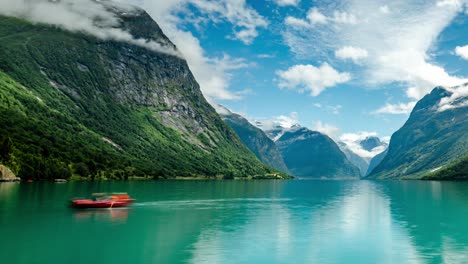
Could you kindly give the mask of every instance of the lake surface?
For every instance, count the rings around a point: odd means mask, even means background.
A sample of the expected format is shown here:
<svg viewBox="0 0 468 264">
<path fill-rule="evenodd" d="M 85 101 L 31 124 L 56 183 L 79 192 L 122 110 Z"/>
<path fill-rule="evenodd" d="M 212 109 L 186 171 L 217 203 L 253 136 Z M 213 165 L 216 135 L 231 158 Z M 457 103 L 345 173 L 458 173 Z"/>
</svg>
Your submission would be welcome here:
<svg viewBox="0 0 468 264">
<path fill-rule="evenodd" d="M 423 182 L 411 181 L 389 182 L 357 181 L 163 181 L 159 182 L 73 182 L 61 184 L 51 183 L 0 183 L 0 262 L 9 264 L 20 263 L 179 263 L 468 263 L 468 184 L 459 182 Z M 108 191 L 128 192 L 137 199 L 136 204 L 128 209 L 74 210 L 67 207 L 65 202 L 73 197 Z"/>
</svg>

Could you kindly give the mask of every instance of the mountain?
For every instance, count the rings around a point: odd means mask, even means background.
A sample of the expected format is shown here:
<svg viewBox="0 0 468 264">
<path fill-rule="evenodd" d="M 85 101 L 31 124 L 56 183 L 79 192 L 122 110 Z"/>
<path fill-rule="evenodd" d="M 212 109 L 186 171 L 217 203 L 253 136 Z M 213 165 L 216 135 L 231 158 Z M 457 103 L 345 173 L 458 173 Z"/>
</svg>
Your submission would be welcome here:
<svg viewBox="0 0 468 264">
<path fill-rule="evenodd" d="M 340 148 L 346 156 L 351 163 L 359 168 L 362 177 L 366 176 L 368 171 L 371 160 L 377 155 L 383 152 L 387 148 L 388 144 L 382 141 L 378 137 L 374 136 L 362 135 L 353 135 L 352 137 L 348 136 L 343 137 L 343 141 L 337 142 Z"/>
<path fill-rule="evenodd" d="M 313 178 L 336 179 L 343 178 L 359 178 L 359 169 L 351 164 L 335 142 L 329 137 L 318 132 L 312 131 L 306 128 L 302 127 L 289 130 L 282 135 L 276 143 L 290 172 L 296 177 Z"/>
<path fill-rule="evenodd" d="M 275 143 L 266 135 L 264 131 L 253 125 L 246 119 L 240 115 L 236 114 L 221 106 L 222 111 L 218 111 L 224 122 L 230 126 L 236 133 L 242 141 L 257 157 L 261 161 L 265 164 L 282 172 L 288 173 L 288 171 L 281 155 Z"/>
<path fill-rule="evenodd" d="M 389 179 L 397 179 L 420 178 L 456 160 L 468 152 L 468 85 L 451 88 L 446 88 L 438 87 L 434 89 L 417 103 L 409 118 L 402 128 L 393 134 L 390 143 L 387 154 L 380 164 L 375 168 L 369 176 L 369 178 Z"/>
<path fill-rule="evenodd" d="M 435 169 L 423 177 L 422 179 L 427 180 L 468 180 L 468 154 L 457 159 L 445 166 Z"/>
<path fill-rule="evenodd" d="M 94 179 L 108 178 L 119 179 L 135 176 L 160 177 L 191 176 L 243 176 L 267 174 L 274 171 L 261 163 L 242 143 L 232 129 L 225 124 L 205 99 L 185 60 L 176 55 L 160 52 L 162 44 L 174 51 L 175 47 L 146 12 L 136 8 L 131 12 L 120 12 L 118 7 L 106 1 L 105 8 L 116 15 L 121 29 L 134 37 L 136 41 L 118 41 L 111 38 L 99 38 L 83 32 L 73 32 L 65 30 L 61 27 L 29 22 L 18 18 L 0 16 L 0 142 L 11 142 L 8 152 L 0 162 L 7 164 L 21 178 L 87 177 Z"/>
<path fill-rule="evenodd" d="M 380 164 L 387 154 L 388 149 L 386 149 L 386 150 L 377 155 L 370 160 L 367 171 L 365 171 L 367 172 L 363 175 L 366 176 L 370 174 L 371 174 L 375 167 L 376 167 Z"/>
<path fill-rule="evenodd" d="M 270 139 L 276 142 L 277 140 L 283 136 L 286 132 L 297 129 L 302 127 L 298 124 L 295 124 L 288 126 L 276 123 L 271 126 L 272 127 L 267 127 L 260 121 L 255 121 L 255 126 L 263 130 Z"/>
<path fill-rule="evenodd" d="M 355 153 L 343 142 L 339 142 L 337 143 L 341 150 L 345 155 L 348 160 L 355 166 L 359 169 L 361 177 L 366 175 L 367 169 L 369 165 L 368 161 L 363 157 L 362 157 Z"/>
<path fill-rule="evenodd" d="M 387 144 L 381 141 L 380 138 L 374 136 L 370 136 L 368 137 L 367 137 L 363 140 L 360 141 L 359 144 L 363 149 L 367 151 L 371 151 L 375 149 L 376 148 L 384 146 L 385 148 L 387 145 Z"/>
</svg>

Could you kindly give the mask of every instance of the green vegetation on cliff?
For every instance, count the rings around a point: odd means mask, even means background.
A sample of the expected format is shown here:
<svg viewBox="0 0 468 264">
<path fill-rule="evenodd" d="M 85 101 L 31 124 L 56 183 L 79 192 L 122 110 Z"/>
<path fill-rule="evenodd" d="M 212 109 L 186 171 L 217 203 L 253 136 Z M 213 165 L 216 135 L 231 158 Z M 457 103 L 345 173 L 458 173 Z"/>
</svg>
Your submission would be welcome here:
<svg viewBox="0 0 468 264">
<path fill-rule="evenodd" d="M 251 124 L 248 120 L 241 116 L 230 112 L 229 114 L 220 114 L 225 123 L 229 125 L 233 129 L 243 142 L 256 156 L 260 160 L 265 164 L 287 174 L 288 170 L 278 149 L 274 142 L 265 134 L 265 132 Z"/>
<path fill-rule="evenodd" d="M 458 159 L 453 162 L 430 173 L 421 179 L 428 180 L 468 180 L 468 154 L 463 157 Z"/>
<path fill-rule="evenodd" d="M 19 19 L 0 16 L 0 144 L 10 146 L 0 151 L 4 153 L 0 162 L 9 165 L 19 177 L 40 179 L 78 176 L 96 179 L 106 178 L 121 179 L 132 176 L 166 177 L 203 175 L 210 176 L 240 177 L 266 174 L 276 172 L 261 163 L 241 142 L 237 136 L 220 118 L 204 98 L 185 61 L 176 57 L 150 51 L 144 48 L 125 43 L 101 40 L 84 34 L 68 32 L 51 26 L 35 25 Z M 130 30 L 139 37 L 167 41 L 157 25 L 143 10 L 137 16 L 122 18 L 122 26 Z"/>
</svg>

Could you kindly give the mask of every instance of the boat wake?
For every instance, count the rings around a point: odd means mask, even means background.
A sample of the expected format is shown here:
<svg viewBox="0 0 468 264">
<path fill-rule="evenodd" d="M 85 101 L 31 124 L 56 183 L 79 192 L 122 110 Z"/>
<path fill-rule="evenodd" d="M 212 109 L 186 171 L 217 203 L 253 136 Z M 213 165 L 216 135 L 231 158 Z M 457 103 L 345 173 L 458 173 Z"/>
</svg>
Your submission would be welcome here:
<svg viewBox="0 0 468 264">
<path fill-rule="evenodd" d="M 233 207 L 255 207 L 270 206 L 273 204 L 283 203 L 293 200 L 289 198 L 234 198 L 232 199 L 211 199 L 189 200 L 180 200 L 158 201 L 152 201 L 136 203 L 133 204 L 133 207 L 147 207 L 170 208 L 179 209 L 188 207 L 198 209 L 207 209 Z"/>
</svg>

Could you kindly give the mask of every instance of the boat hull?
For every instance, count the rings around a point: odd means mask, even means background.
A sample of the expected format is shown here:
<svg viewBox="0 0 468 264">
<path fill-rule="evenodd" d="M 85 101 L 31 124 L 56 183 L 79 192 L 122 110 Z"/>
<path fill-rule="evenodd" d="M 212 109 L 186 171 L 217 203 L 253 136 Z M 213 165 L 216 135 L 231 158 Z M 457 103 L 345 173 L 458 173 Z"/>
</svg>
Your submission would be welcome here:
<svg viewBox="0 0 468 264">
<path fill-rule="evenodd" d="M 134 202 L 134 199 L 118 200 L 100 200 L 96 201 L 87 199 L 77 199 L 71 201 L 70 206 L 74 208 L 82 209 L 91 208 L 108 208 L 125 207 L 129 205 Z"/>
</svg>

